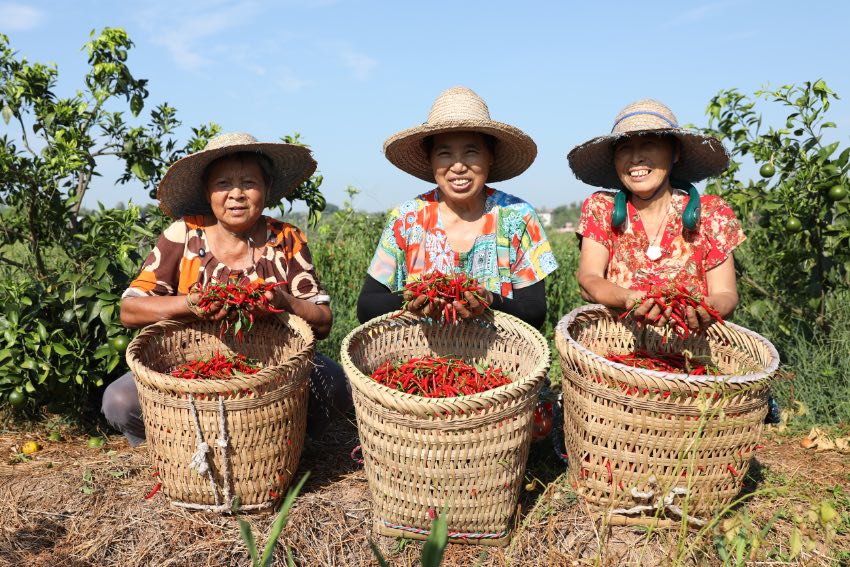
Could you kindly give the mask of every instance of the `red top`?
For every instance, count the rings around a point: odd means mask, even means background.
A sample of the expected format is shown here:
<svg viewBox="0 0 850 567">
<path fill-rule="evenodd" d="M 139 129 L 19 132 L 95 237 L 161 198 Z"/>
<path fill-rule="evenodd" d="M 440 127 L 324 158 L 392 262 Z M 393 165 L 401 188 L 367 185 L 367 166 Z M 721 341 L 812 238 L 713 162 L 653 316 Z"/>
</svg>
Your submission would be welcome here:
<svg viewBox="0 0 850 567">
<path fill-rule="evenodd" d="M 701 196 L 701 219 L 696 231 L 682 230 L 682 214 L 689 200 L 687 195 L 676 190 L 672 197 L 672 208 L 660 238 L 661 257 L 655 261 L 649 259 L 645 253 L 650 241 L 637 210 L 629 201 L 626 223 L 615 229 L 610 225 L 615 193 L 604 191 L 597 192 L 584 201 L 578 231 L 580 235 L 603 244 L 609 250 L 609 259 L 605 277 L 609 281 L 627 289 L 646 291 L 654 285 L 670 283 L 683 285 L 690 290 L 708 294 L 706 272 L 720 265 L 746 237 L 734 213 L 721 197 L 707 195 Z"/>
</svg>

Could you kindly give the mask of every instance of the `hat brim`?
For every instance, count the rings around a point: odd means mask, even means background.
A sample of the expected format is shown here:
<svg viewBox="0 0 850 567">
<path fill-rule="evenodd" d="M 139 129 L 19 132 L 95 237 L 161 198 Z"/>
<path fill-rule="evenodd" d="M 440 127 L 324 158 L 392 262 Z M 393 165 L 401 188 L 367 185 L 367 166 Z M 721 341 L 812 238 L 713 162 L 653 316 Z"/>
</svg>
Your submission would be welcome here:
<svg viewBox="0 0 850 567">
<path fill-rule="evenodd" d="M 568 153 L 569 164 L 577 178 L 589 185 L 605 188 L 625 189 L 615 170 L 613 146 L 616 141 L 630 136 L 668 134 L 675 136 L 681 143 L 679 159 L 672 167 L 669 177 L 692 183 L 721 174 L 728 166 L 729 154 L 720 141 L 713 137 L 694 131 L 681 128 L 643 130 L 597 137 L 575 147 Z"/>
<path fill-rule="evenodd" d="M 506 180 L 517 176 L 526 170 L 535 160 L 537 153 L 537 146 L 529 136 L 517 128 L 510 125 L 495 121 L 465 120 L 452 120 L 430 125 L 426 124 L 404 130 L 388 138 L 384 144 L 384 153 L 388 160 L 400 169 L 418 178 L 428 182 L 435 181 L 429 157 L 426 153 L 423 142 L 426 137 L 449 132 L 470 131 L 491 135 L 497 140 L 493 165 L 490 169 L 487 182 L 496 182 Z"/>
<path fill-rule="evenodd" d="M 170 166 L 158 187 L 157 194 L 161 210 L 173 218 L 211 213 L 202 176 L 206 168 L 215 160 L 230 154 L 241 152 L 253 152 L 264 155 L 272 161 L 274 180 L 266 195 L 266 207 L 274 206 L 291 193 L 315 172 L 317 164 L 307 147 L 283 143 L 258 142 L 252 143 L 236 144 L 209 150 L 203 150 L 182 158 Z"/>
</svg>

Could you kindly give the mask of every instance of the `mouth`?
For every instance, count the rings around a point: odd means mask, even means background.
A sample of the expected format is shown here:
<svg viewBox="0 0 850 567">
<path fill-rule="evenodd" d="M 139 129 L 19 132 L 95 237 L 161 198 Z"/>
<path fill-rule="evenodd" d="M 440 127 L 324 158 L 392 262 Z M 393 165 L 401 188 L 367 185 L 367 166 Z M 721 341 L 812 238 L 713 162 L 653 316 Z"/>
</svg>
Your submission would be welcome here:
<svg viewBox="0 0 850 567">
<path fill-rule="evenodd" d="M 456 178 L 448 180 L 453 189 L 461 191 L 465 190 L 471 186 L 473 180 L 466 178 Z"/>
<path fill-rule="evenodd" d="M 639 168 L 634 168 L 629 170 L 629 174 L 630 178 L 634 181 L 642 181 L 651 173 L 651 169 L 644 167 Z"/>
<path fill-rule="evenodd" d="M 227 209 L 230 214 L 240 216 L 248 211 L 248 207 L 231 207 Z"/>
</svg>

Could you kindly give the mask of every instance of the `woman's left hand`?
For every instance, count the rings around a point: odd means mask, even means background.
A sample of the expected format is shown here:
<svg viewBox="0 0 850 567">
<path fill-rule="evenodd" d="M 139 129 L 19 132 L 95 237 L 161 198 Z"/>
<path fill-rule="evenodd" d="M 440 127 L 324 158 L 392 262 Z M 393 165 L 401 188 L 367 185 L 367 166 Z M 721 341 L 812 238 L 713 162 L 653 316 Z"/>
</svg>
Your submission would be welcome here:
<svg viewBox="0 0 850 567">
<path fill-rule="evenodd" d="M 704 307 L 698 306 L 697 308 L 689 307 L 686 308 L 686 316 L 685 321 L 688 327 L 691 332 L 698 332 L 703 330 L 710 326 L 715 320 Z M 704 302 L 713 308 L 707 297 Z"/>
<path fill-rule="evenodd" d="M 292 311 L 290 300 L 294 297 L 280 287 L 276 287 L 264 293 L 270 307 L 275 309 L 290 312 Z M 256 306 L 253 311 L 255 317 L 267 317 L 276 313 L 265 306 Z"/>
<path fill-rule="evenodd" d="M 464 294 L 465 303 L 457 300 L 452 303 L 457 313 L 458 317 L 463 318 L 473 318 L 482 315 L 487 308 L 492 304 L 494 298 L 491 292 L 483 288 L 480 288 L 474 292 L 467 290 Z"/>
</svg>

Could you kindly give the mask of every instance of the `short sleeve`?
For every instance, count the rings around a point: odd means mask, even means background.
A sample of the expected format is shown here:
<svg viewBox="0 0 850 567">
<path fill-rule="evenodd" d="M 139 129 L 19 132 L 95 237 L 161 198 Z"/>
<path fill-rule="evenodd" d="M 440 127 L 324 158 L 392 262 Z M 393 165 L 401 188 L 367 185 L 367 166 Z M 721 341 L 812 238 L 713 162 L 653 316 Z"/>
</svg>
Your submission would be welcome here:
<svg viewBox="0 0 850 567">
<path fill-rule="evenodd" d="M 543 279 L 556 269 L 558 265 L 537 213 L 531 206 L 523 202 L 517 210 L 510 213 L 518 217 L 519 225 L 511 237 L 512 245 L 515 250 L 515 260 L 511 267 L 511 276 L 513 288 L 519 289 L 529 286 Z M 508 216 L 507 223 L 516 225 L 515 221 Z"/>
<path fill-rule="evenodd" d="M 583 202 L 577 233 L 584 237 L 600 243 L 610 250 L 613 231 L 610 220 L 613 207 L 613 195 L 609 192 L 597 192 Z"/>
<path fill-rule="evenodd" d="M 286 263 L 286 271 L 290 293 L 296 298 L 316 302 L 329 302 L 330 298 L 322 286 L 316 273 L 311 252 L 308 246 L 306 237 L 300 229 L 287 223 L 282 223 L 282 237 L 278 246 L 278 253 L 283 254 L 283 259 Z"/>
<path fill-rule="evenodd" d="M 367 272 L 369 276 L 387 287 L 392 291 L 398 291 L 405 285 L 406 271 L 405 255 L 402 248 L 404 241 L 403 235 L 407 232 L 405 225 L 405 219 L 406 215 L 402 215 L 399 209 L 393 209 L 388 216 L 376 249 Z"/>
<path fill-rule="evenodd" d="M 186 225 L 183 220 L 177 220 L 164 230 L 142 266 L 140 274 L 132 281 L 121 297 L 162 296 L 176 295 L 179 286 L 187 231 Z M 186 276 L 190 274 L 190 266 L 186 266 Z M 198 266 L 195 266 L 194 277 L 197 278 Z"/>
<path fill-rule="evenodd" d="M 717 196 L 703 196 L 701 200 L 701 230 L 709 245 L 705 253 L 704 268 L 707 271 L 721 265 L 746 238 L 741 225 L 734 212 L 722 198 Z"/>
</svg>

